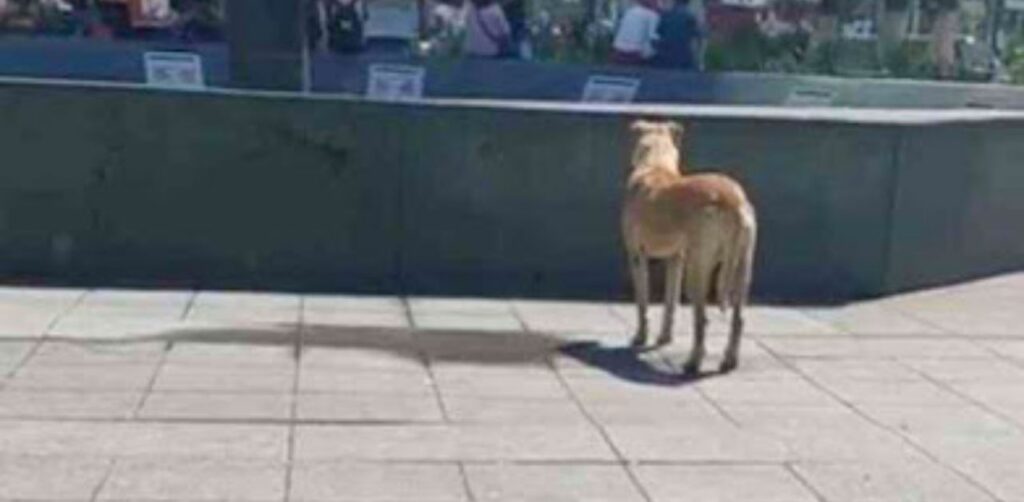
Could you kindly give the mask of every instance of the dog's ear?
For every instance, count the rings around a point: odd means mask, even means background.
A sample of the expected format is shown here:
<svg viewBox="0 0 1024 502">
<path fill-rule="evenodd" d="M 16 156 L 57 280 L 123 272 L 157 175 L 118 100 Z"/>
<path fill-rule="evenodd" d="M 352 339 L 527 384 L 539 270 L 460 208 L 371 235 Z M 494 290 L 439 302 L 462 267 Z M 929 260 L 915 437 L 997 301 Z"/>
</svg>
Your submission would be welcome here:
<svg viewBox="0 0 1024 502">
<path fill-rule="evenodd" d="M 672 121 L 666 123 L 666 127 L 670 134 L 674 143 L 678 148 L 682 148 L 684 138 L 686 129 L 682 123 Z"/>
<path fill-rule="evenodd" d="M 683 137 L 685 132 L 685 128 L 683 124 L 678 122 L 673 121 L 667 123 L 668 128 L 677 141 L 681 141 Z"/>
<path fill-rule="evenodd" d="M 657 125 L 647 120 L 639 119 L 632 122 L 630 126 L 630 130 L 634 133 L 638 133 L 637 134 L 649 131 Z"/>
</svg>

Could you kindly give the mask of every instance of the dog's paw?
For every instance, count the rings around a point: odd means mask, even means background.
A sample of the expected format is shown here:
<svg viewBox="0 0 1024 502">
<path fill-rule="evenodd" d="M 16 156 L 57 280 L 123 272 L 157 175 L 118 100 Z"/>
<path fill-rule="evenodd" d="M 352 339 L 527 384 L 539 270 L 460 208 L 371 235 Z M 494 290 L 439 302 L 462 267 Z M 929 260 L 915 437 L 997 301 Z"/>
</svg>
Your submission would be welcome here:
<svg viewBox="0 0 1024 502">
<path fill-rule="evenodd" d="M 637 349 L 645 347 L 647 342 L 647 338 L 646 334 L 639 334 L 639 333 L 633 337 L 630 342 L 630 346 Z"/>
<path fill-rule="evenodd" d="M 687 376 L 694 376 L 699 374 L 701 364 L 699 360 L 689 360 L 682 366 L 683 374 Z"/>
<path fill-rule="evenodd" d="M 728 373 L 736 369 L 738 365 L 738 358 L 730 358 L 726 357 L 721 363 L 719 369 L 720 373 Z"/>
<path fill-rule="evenodd" d="M 673 339 L 671 334 L 666 335 L 662 334 L 664 335 L 659 336 L 655 343 L 659 347 L 663 347 L 668 345 L 672 343 Z"/>
</svg>

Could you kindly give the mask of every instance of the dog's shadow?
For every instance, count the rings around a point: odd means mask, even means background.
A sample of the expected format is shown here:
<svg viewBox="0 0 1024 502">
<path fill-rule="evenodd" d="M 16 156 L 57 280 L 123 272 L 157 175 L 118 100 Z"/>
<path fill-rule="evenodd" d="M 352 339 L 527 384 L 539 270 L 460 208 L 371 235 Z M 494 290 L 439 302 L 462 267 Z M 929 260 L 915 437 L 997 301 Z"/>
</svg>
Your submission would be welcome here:
<svg viewBox="0 0 1024 502">
<path fill-rule="evenodd" d="M 662 386 L 684 386 L 711 377 L 718 376 L 720 372 L 683 373 L 680 368 L 673 368 L 664 360 L 657 357 L 649 359 L 640 356 L 651 352 L 623 346 L 605 346 L 595 341 L 584 341 L 565 344 L 559 347 L 558 352 L 588 366 L 600 369 L 620 379 L 638 384 Z"/>
</svg>

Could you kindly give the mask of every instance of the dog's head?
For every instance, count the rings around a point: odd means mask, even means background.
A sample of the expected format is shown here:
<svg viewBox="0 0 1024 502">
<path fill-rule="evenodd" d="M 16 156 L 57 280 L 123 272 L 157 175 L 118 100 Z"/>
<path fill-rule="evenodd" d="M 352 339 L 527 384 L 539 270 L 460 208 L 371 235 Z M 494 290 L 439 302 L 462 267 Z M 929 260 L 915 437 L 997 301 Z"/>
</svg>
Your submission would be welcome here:
<svg viewBox="0 0 1024 502">
<path fill-rule="evenodd" d="M 679 157 L 679 145 L 682 139 L 684 129 L 682 125 L 671 121 L 655 122 L 644 120 L 638 120 L 631 124 L 630 129 L 634 133 L 635 143 L 632 160 L 632 165 L 634 169 L 641 166 L 660 166 L 678 169 Z"/>
</svg>

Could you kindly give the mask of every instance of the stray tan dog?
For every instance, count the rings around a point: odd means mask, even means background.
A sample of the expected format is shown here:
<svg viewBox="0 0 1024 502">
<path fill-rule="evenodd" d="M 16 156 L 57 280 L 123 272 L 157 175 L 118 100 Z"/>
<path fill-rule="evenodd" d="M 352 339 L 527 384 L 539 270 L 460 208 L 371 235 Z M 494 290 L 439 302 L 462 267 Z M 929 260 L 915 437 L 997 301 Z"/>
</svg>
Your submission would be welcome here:
<svg viewBox="0 0 1024 502">
<path fill-rule="evenodd" d="M 631 344 L 642 347 L 647 341 L 647 310 L 649 294 L 648 259 L 666 260 L 666 285 L 664 317 L 657 343 L 663 345 L 671 342 L 674 308 L 679 301 L 684 269 L 686 295 L 693 304 L 694 335 L 693 348 L 682 370 L 691 374 L 698 371 L 705 352 L 706 306 L 714 283 L 719 305 L 725 312 L 731 306 L 733 310 L 730 334 L 720 370 L 727 373 L 737 366 L 739 346 L 743 328 L 743 308 L 748 299 L 756 237 L 756 216 L 742 188 L 735 180 L 720 174 L 683 174 L 680 167 L 680 156 L 676 141 L 682 138 L 683 128 L 677 123 L 637 121 L 630 127 L 637 136 L 622 214 L 622 230 L 629 261 L 638 311 L 638 328 Z"/>
</svg>

